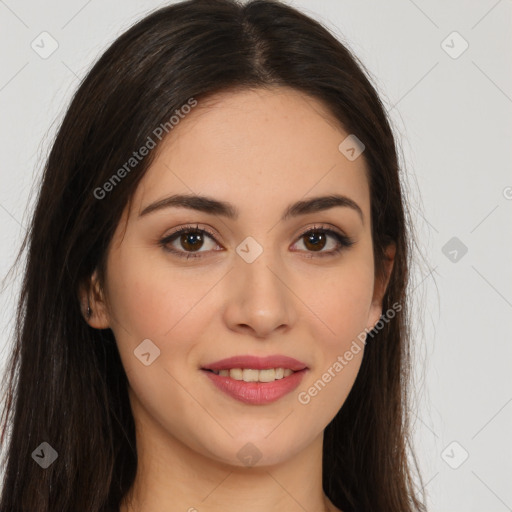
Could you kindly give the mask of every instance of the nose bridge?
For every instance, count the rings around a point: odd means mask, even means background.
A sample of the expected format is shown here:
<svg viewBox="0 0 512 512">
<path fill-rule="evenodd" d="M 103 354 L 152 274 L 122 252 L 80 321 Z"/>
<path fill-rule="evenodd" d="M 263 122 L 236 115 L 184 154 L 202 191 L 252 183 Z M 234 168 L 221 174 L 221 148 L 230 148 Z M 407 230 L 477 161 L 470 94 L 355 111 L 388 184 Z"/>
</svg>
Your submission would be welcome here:
<svg viewBox="0 0 512 512">
<path fill-rule="evenodd" d="M 292 299 L 292 294 L 286 284 L 286 277 L 284 268 L 277 252 L 269 248 L 265 248 L 254 238 L 248 237 L 236 247 L 237 256 L 230 279 L 230 303 L 227 309 L 227 320 L 233 329 L 241 325 L 249 326 L 260 335 L 266 335 L 274 329 L 282 325 L 289 325 L 294 319 Z"/>
<path fill-rule="evenodd" d="M 237 247 L 236 251 L 239 257 L 236 262 L 235 267 L 236 278 L 246 283 L 247 289 L 244 293 L 247 293 L 256 300 L 265 299 L 265 301 L 286 299 L 283 281 L 277 277 L 284 272 L 284 271 L 278 255 L 270 246 L 265 248 L 252 237 L 248 237 Z"/>
</svg>

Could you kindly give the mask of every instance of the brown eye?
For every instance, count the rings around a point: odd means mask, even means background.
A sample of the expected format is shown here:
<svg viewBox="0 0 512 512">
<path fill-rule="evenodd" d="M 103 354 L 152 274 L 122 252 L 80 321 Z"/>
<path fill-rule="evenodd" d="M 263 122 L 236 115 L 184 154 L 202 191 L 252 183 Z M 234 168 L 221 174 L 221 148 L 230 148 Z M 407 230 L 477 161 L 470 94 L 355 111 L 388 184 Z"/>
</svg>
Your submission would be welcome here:
<svg viewBox="0 0 512 512">
<path fill-rule="evenodd" d="M 197 227 L 187 226 L 177 230 L 159 241 L 159 244 L 163 247 L 165 251 L 175 254 L 180 257 L 191 258 L 202 257 L 204 252 L 210 252 L 207 250 L 201 251 L 205 243 L 209 239 L 214 247 L 216 246 L 213 234 L 204 229 L 201 229 Z"/>
<path fill-rule="evenodd" d="M 211 250 L 202 250 L 204 245 L 209 239 L 214 246 L 216 242 L 214 235 L 205 229 L 201 229 L 197 226 L 187 226 L 179 229 L 159 241 L 164 250 L 184 258 L 196 258 L 203 257 L 203 253 L 207 253 Z M 305 249 L 298 252 L 305 252 L 308 258 L 334 256 L 344 249 L 349 247 L 355 243 L 354 240 L 331 229 L 316 227 L 301 234 L 299 239 L 304 245 Z M 323 250 L 329 246 L 330 240 L 334 240 L 334 246 L 329 250 Z"/>
<path fill-rule="evenodd" d="M 314 228 L 302 233 L 299 239 L 303 242 L 308 258 L 334 256 L 341 252 L 344 249 L 349 247 L 355 243 L 353 239 L 347 236 L 341 234 L 331 229 L 323 228 L 315 226 Z M 329 245 L 329 239 L 334 239 L 335 241 L 334 247 L 329 250 L 324 250 L 325 247 Z"/>
<path fill-rule="evenodd" d="M 179 238 L 181 245 L 184 249 L 192 251 L 196 251 L 201 248 L 204 242 L 203 238 L 200 232 L 189 231 L 189 232 L 181 234 L 180 238 Z"/>
<path fill-rule="evenodd" d="M 326 238 L 325 234 L 321 231 L 311 231 L 302 236 L 305 238 L 305 245 L 309 250 L 316 251 L 320 251 L 325 247 L 326 243 Z"/>
</svg>

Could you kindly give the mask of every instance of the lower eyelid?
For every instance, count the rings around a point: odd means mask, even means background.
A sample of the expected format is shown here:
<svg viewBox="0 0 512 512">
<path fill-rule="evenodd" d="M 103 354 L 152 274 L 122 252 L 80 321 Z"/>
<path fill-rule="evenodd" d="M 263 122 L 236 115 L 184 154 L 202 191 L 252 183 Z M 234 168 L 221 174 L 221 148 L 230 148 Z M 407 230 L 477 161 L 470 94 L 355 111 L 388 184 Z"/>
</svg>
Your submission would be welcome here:
<svg viewBox="0 0 512 512">
<path fill-rule="evenodd" d="M 319 227 L 314 227 L 302 232 L 298 237 L 294 245 L 299 242 L 302 238 L 312 232 L 321 232 L 333 238 L 337 241 L 338 247 L 327 251 L 320 251 L 316 253 L 315 251 L 293 251 L 296 252 L 304 252 L 311 255 L 310 257 L 319 257 L 335 255 L 354 244 L 356 241 L 347 235 L 343 235 L 331 229 Z M 212 251 L 204 251 L 188 252 L 168 247 L 170 243 L 175 241 L 182 234 L 192 232 L 198 232 L 209 238 L 215 243 L 220 246 L 213 234 L 202 228 L 190 227 L 186 227 L 175 232 L 163 238 L 159 242 L 163 249 L 169 252 L 188 259 L 193 258 L 202 257 L 201 254 L 208 253 Z"/>
<path fill-rule="evenodd" d="M 179 239 L 179 235 L 191 232 L 198 232 L 202 235 L 207 237 L 213 242 L 218 245 L 220 245 L 216 240 L 213 235 L 206 231 L 202 229 L 197 229 L 193 228 L 175 232 L 161 239 L 159 243 L 163 248 L 165 250 L 171 253 L 181 256 L 189 258 L 190 257 L 199 257 L 199 255 L 210 252 L 211 251 L 191 251 L 177 250 L 169 245 Z"/>
</svg>

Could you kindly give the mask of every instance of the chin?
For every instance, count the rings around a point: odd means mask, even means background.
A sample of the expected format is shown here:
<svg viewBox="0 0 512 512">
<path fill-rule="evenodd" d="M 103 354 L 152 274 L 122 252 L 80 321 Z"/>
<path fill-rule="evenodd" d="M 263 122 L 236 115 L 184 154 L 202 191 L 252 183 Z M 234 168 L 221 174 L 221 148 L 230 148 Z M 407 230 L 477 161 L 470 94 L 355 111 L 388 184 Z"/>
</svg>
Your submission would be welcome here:
<svg viewBox="0 0 512 512">
<path fill-rule="evenodd" d="M 241 438 L 234 440 L 230 438 L 227 445 L 209 455 L 210 457 L 230 466 L 241 467 L 257 467 L 274 466 L 285 462 L 296 455 L 303 447 L 296 442 L 292 442 L 291 438 L 287 435 L 287 441 L 290 446 L 283 445 L 283 441 L 277 437 L 273 440 L 265 439 L 266 434 L 260 437 L 254 436 Z"/>
</svg>

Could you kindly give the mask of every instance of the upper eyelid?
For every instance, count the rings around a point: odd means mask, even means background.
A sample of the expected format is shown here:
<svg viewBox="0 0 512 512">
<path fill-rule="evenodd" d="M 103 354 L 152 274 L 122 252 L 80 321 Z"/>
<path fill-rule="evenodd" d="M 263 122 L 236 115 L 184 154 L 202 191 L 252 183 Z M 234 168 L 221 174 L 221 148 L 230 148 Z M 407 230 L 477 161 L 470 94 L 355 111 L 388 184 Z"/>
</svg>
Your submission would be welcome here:
<svg viewBox="0 0 512 512">
<path fill-rule="evenodd" d="M 351 240 L 349 236 L 340 229 L 328 224 L 322 225 L 319 223 L 316 224 L 307 228 L 303 228 L 296 236 L 297 240 L 299 239 L 311 231 L 323 231 L 330 234 L 332 237 L 336 235 Z M 191 232 L 198 231 L 204 233 L 216 243 L 220 245 L 217 239 L 217 235 L 204 227 L 202 227 L 198 224 L 194 225 L 186 225 L 177 229 L 168 235 L 165 236 L 161 239 L 168 243 L 177 235 L 181 232 Z M 207 250 L 202 252 L 208 252 Z"/>
</svg>

